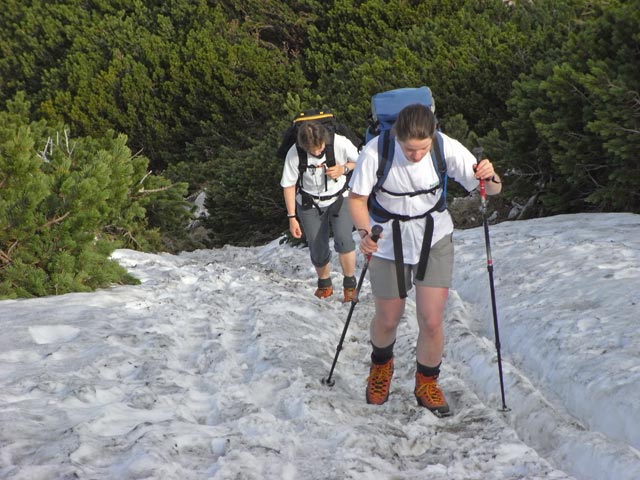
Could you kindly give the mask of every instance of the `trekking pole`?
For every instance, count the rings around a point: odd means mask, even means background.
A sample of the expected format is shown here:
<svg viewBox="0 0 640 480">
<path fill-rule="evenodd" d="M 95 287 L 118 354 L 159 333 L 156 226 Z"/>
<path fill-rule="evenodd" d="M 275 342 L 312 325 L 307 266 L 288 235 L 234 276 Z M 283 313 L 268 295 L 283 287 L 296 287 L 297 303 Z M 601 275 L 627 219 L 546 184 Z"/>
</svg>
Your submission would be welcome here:
<svg viewBox="0 0 640 480">
<path fill-rule="evenodd" d="M 487 267 L 489 278 L 493 317 L 493 322 L 495 338 L 495 344 L 497 352 L 497 358 L 500 384 L 502 404 L 502 412 L 511 410 L 506 406 L 502 364 L 501 355 L 501 347 L 499 333 L 497 311 L 493 272 L 493 266 L 488 225 L 487 210 L 487 203 L 485 185 L 485 180 L 480 178 L 481 214 L 482 212 L 487 260 Z M 477 165 L 482 160 L 483 150 L 480 146 L 472 150 L 477 160 Z"/>
<path fill-rule="evenodd" d="M 365 258 L 365 262 L 358 282 L 355 293 L 352 299 L 350 308 L 342 333 L 340 340 L 338 344 L 331 368 L 328 377 L 322 379 L 322 383 L 330 387 L 334 386 L 335 382 L 332 378 L 339 354 L 341 350 L 354 309 L 359 300 L 359 295 L 366 272 L 371 258 L 371 254 L 367 254 Z M 383 229 L 380 225 L 373 225 L 371 233 L 371 239 L 375 242 L 377 242 Z"/>
</svg>

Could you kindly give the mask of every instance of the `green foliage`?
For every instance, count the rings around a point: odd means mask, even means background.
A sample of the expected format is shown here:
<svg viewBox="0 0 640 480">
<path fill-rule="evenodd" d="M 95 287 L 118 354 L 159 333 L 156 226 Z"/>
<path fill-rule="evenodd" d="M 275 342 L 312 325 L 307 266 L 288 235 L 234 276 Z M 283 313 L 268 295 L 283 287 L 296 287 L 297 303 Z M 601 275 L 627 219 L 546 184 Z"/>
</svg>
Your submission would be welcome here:
<svg viewBox="0 0 640 480">
<path fill-rule="evenodd" d="M 71 44 L 71 39 L 76 35 L 81 25 L 89 21 L 87 11 L 80 8 L 79 1 L 69 2 L 52 2 L 45 0 L 35 0 L 28 2 L 17 0 L 4 0 L 0 12 L 0 104 L 3 104 L 19 91 L 25 91 L 34 93 L 41 92 L 43 88 L 42 80 L 50 69 L 56 65 L 57 59 L 62 58 L 66 55 Z"/>
<path fill-rule="evenodd" d="M 305 97 L 311 97 L 297 59 L 304 46 L 306 25 L 320 8 L 319 3 L 302 1 L 285 5 L 277 1 L 218 2 L 215 6 L 205 0 L 192 2 L 102 1 L 61 0 L 56 2 L 10 2 L 0 13 L 0 88 L 0 101 L 8 100 L 19 90 L 25 90 L 34 107 L 32 116 L 67 124 L 77 135 L 98 138 L 111 131 L 127 133 L 127 147 L 150 158 L 151 171 L 155 174 L 165 170 L 176 185 L 140 205 L 145 207 L 149 225 L 160 228 L 165 248 L 176 249 L 201 246 L 190 242 L 184 229 L 189 211 L 177 206 L 178 195 L 200 190 L 211 182 L 208 167 L 227 160 L 220 154 L 227 149 L 242 150 L 253 147 L 255 138 L 264 138 L 275 120 L 287 117 L 280 100 L 293 90 Z M 164 182 L 155 175 L 147 176 L 146 183 Z M 155 185 L 152 189 L 162 189 L 164 185 Z"/>
<path fill-rule="evenodd" d="M 135 282 L 120 265 L 108 258 L 116 247 L 152 249 L 160 245 L 159 231 L 149 227 L 146 221 L 146 209 L 151 202 L 149 188 L 154 187 L 146 173 L 148 160 L 140 156 L 134 156 L 126 145 L 126 137 L 112 132 L 101 138 L 71 138 L 63 125 L 50 125 L 43 121 L 29 122 L 28 105 L 20 93 L 0 115 L 0 298 L 35 296 L 90 290 L 116 283 L 131 283 Z"/>
<path fill-rule="evenodd" d="M 237 152 L 230 149 L 224 152 L 227 156 L 225 161 L 220 161 L 212 171 L 213 179 L 206 191 L 207 196 L 205 204 L 209 215 L 204 225 L 209 229 L 212 245 L 218 247 L 228 244 L 248 246 L 267 242 L 281 234 L 288 227 L 284 211 L 282 192 L 279 183 L 283 165 L 273 154 L 269 144 L 262 143 L 249 150 Z"/>
<path fill-rule="evenodd" d="M 62 173 L 70 161 L 69 173 L 57 176 L 39 167 L 45 175 L 19 176 L 30 193 L 20 200 L 28 206 L 49 201 L 54 212 L 61 208 L 48 194 L 53 188 L 78 201 L 106 175 L 103 164 L 129 158 L 137 184 L 125 182 L 128 201 L 95 238 L 115 238 L 135 248 L 177 250 L 202 246 L 190 240 L 185 230 L 190 214 L 181 197 L 207 189 L 211 245 L 250 244 L 269 240 L 287 228 L 279 179 L 283 168 L 274 156 L 281 134 L 299 109 L 328 107 L 357 134 L 364 135 L 372 94 L 395 87 L 430 85 L 444 129 L 470 146 L 480 143 L 505 178 L 504 196 L 517 202 L 539 197 L 542 214 L 591 210 L 638 210 L 638 34 L 638 0 L 546 0 L 506 2 L 499 0 L 359 0 L 233 1 L 67 0 L 22 2 L 7 0 L 0 11 L 0 104 L 24 90 L 32 105 L 29 118 L 46 120 L 46 125 L 67 125 L 88 152 L 101 151 L 102 161 L 86 162 L 86 172 L 73 163 L 81 151 L 51 161 Z M 35 122 L 23 121 L 23 150 L 12 151 L 27 163 L 8 167 L 33 169 L 34 157 L 23 152 L 30 138 L 41 152 L 41 138 L 65 139 L 62 127 L 33 136 Z M 109 210 L 81 217 L 65 218 L 65 223 L 80 231 Z M 33 229 L 55 216 L 20 219 Z M 60 257 L 56 264 L 68 271 L 70 259 Z M 37 270 L 27 276 L 38 284 Z M 55 281 L 67 285 L 67 277 Z M 112 182 L 108 187 L 121 194 Z"/>
<path fill-rule="evenodd" d="M 364 2 L 338 1 L 327 13 L 327 30 L 310 30 L 311 51 L 305 56 L 310 74 L 317 79 L 318 89 L 324 96 L 338 99 L 338 106 L 352 126 L 361 124 L 369 109 L 368 99 L 376 92 L 406 86 L 429 85 L 435 93 L 438 115 L 443 116 L 461 114 L 482 134 L 503 118 L 511 83 L 530 61 L 524 47 L 530 40 L 509 20 L 514 11 L 499 0 L 482 2 L 481 6 L 475 1 L 419 2 L 369 0 Z"/>
<path fill-rule="evenodd" d="M 530 187 L 518 191 L 531 193 L 535 190 L 543 194 L 542 201 L 548 213 L 559 213 L 598 210 L 640 211 L 640 175 L 637 154 L 640 149 L 640 132 L 638 114 L 640 83 L 640 12 L 634 2 L 610 2 L 605 6 L 592 6 L 579 18 L 583 21 L 569 34 L 556 59 L 538 65 L 531 75 L 518 82 L 509 109 L 515 115 L 506 123 L 511 143 L 506 159 L 520 183 L 525 179 Z"/>
<path fill-rule="evenodd" d="M 277 2 L 268 2 L 262 5 L 266 15 L 252 17 L 246 22 L 231 21 L 224 13 L 223 6 L 213 7 L 204 0 L 163 5 L 137 0 L 130 3 L 97 3 L 93 8 L 76 6 L 82 13 L 80 23 L 66 28 L 67 40 L 66 50 L 56 57 L 58 61 L 41 68 L 42 82 L 33 92 L 40 114 L 66 123 L 82 135 L 100 136 L 111 129 L 128 134 L 130 149 L 145 152 L 154 171 L 160 171 L 179 161 L 206 162 L 223 146 L 250 147 L 245 132 L 250 130 L 259 137 L 279 100 L 288 90 L 303 87 L 305 81 L 297 64 L 290 62 L 289 57 L 300 40 L 283 29 L 286 24 L 300 25 L 300 21 L 291 10 Z M 24 10 L 45 15 L 45 21 L 62 30 L 45 6 Z M 30 73 L 23 68 L 11 73 L 19 78 Z M 257 8 L 251 4 L 236 7 L 246 15 L 245 8 Z M 15 65 L 11 62 L 4 71 L 8 74 Z M 285 42 L 272 45 L 269 41 Z"/>
</svg>

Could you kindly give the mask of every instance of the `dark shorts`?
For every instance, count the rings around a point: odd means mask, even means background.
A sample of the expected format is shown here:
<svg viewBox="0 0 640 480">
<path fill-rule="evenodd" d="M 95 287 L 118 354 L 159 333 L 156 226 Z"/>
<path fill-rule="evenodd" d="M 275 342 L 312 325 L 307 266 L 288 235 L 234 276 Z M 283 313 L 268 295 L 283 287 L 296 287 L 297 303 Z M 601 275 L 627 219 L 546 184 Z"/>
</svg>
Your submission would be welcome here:
<svg viewBox="0 0 640 480">
<path fill-rule="evenodd" d="M 353 223 L 350 216 L 346 199 L 344 196 L 342 200 L 338 200 L 328 207 L 320 209 L 314 207 L 306 209 L 297 204 L 297 214 L 299 219 L 309 247 L 312 264 L 317 267 L 321 267 L 330 262 L 331 254 L 329 245 L 330 233 L 333 233 L 334 248 L 337 253 L 348 253 L 355 250 L 355 243 L 353 239 Z"/>
<path fill-rule="evenodd" d="M 417 265 L 404 265 L 405 284 L 408 292 L 411 288 L 411 284 L 435 287 L 451 288 L 454 258 L 454 247 L 452 234 L 448 234 L 431 247 L 426 273 L 422 281 L 415 279 Z M 369 265 L 370 279 L 373 295 L 378 298 L 399 298 L 399 293 L 395 261 L 372 256 Z"/>
</svg>

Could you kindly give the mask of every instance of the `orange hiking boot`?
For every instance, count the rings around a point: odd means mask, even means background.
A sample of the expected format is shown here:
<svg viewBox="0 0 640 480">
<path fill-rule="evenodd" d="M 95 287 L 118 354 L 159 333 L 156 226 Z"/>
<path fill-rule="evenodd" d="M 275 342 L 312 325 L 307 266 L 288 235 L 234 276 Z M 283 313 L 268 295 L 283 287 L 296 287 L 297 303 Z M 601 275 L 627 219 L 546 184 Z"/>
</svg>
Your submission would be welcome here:
<svg viewBox="0 0 640 480">
<path fill-rule="evenodd" d="M 353 301 L 356 292 L 356 288 L 345 288 L 343 289 L 344 295 L 343 302 L 346 303 Z"/>
<path fill-rule="evenodd" d="M 319 298 L 326 298 L 332 295 L 333 293 L 333 289 L 332 285 L 327 287 L 318 287 L 316 291 L 314 293 L 315 296 Z"/>
<path fill-rule="evenodd" d="M 344 276 L 343 281 L 343 289 L 344 295 L 343 302 L 346 303 L 353 301 L 356 293 L 357 283 L 355 276 Z"/>
<path fill-rule="evenodd" d="M 426 376 L 416 371 L 416 382 L 414 392 L 418 405 L 426 408 L 438 416 L 447 416 L 451 414 L 449 406 L 446 401 L 442 392 L 437 383 L 438 376 Z"/>
<path fill-rule="evenodd" d="M 320 279 L 320 277 L 317 282 L 317 289 L 314 293 L 315 296 L 319 298 L 327 298 L 333 294 L 333 290 L 331 278 Z"/>
<path fill-rule="evenodd" d="M 390 385 L 394 370 L 394 366 L 393 357 L 383 364 L 379 364 L 371 363 L 366 392 L 366 399 L 368 404 L 380 405 L 386 402 L 389 395 Z"/>
</svg>

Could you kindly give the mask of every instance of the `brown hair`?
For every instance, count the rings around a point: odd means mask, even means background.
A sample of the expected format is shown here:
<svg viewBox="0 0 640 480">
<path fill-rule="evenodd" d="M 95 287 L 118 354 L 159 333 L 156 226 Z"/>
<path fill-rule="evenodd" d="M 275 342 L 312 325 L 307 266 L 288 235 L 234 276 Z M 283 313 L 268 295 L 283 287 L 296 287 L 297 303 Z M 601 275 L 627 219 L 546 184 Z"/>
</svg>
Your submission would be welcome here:
<svg viewBox="0 0 640 480">
<path fill-rule="evenodd" d="M 317 122 L 312 121 L 302 122 L 298 129 L 297 136 L 297 144 L 306 151 L 312 150 L 330 142 L 330 134 L 327 128 L 323 125 Z"/>
<path fill-rule="evenodd" d="M 428 107 L 418 104 L 414 104 L 405 107 L 400 111 L 394 124 L 392 131 L 398 140 L 402 142 L 412 139 L 420 139 L 433 138 L 436 131 L 437 122 L 434 113 Z"/>
</svg>

